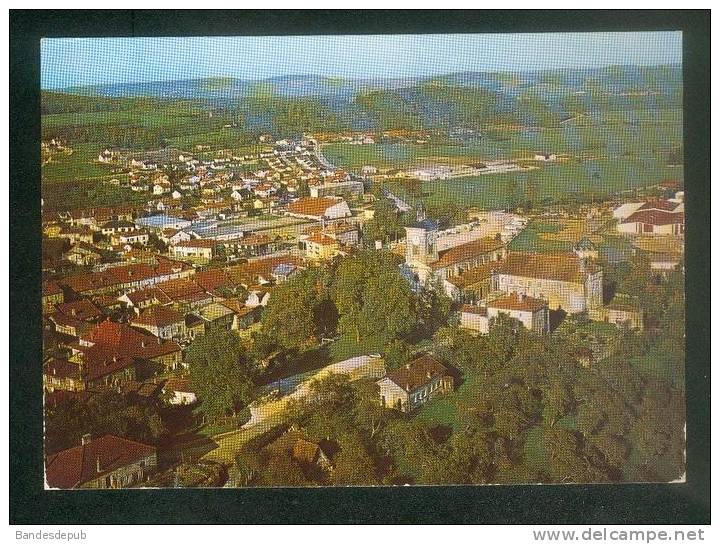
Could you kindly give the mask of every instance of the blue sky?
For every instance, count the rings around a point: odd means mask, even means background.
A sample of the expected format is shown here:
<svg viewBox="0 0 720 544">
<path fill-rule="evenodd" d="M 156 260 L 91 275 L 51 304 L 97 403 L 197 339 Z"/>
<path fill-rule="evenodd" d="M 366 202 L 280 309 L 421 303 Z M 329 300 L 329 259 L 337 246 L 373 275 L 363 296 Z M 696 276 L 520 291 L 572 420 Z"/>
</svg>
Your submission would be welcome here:
<svg viewBox="0 0 720 544">
<path fill-rule="evenodd" d="M 41 44 L 41 84 L 44 89 L 109 83 L 140 82 L 225 76 L 247 79 L 259 79 L 283 75 L 311 74 L 354 78 L 377 77 L 427 76 L 464 71 L 503 71 L 606 66 L 611 64 L 652 65 L 682 62 L 682 38 L 680 32 L 647 32 L 639 33 L 504 34 L 344 36 L 229 37 L 44 39 Z"/>
</svg>

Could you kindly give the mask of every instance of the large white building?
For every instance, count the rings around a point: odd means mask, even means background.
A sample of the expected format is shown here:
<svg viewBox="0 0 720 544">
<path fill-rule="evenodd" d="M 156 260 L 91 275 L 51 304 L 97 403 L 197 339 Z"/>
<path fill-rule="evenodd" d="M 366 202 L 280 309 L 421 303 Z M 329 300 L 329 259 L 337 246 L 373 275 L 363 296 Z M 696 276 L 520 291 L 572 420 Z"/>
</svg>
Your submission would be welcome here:
<svg viewBox="0 0 720 544">
<path fill-rule="evenodd" d="M 676 200 L 652 200 L 647 202 L 631 203 L 626 203 L 617 208 L 613 212 L 614 217 L 618 220 L 617 227 L 618 232 L 625 235 L 672 235 L 679 236 L 684 235 L 684 203 Z"/>
<path fill-rule="evenodd" d="M 603 303 L 602 270 L 591 262 L 570 253 L 547 254 L 537 253 L 510 253 L 500 267 L 493 272 L 492 290 L 505 292 L 509 294 L 514 293 L 544 300 L 551 310 L 562 310 L 568 313 L 578 313 L 600 307 Z"/>
<path fill-rule="evenodd" d="M 320 221 L 333 220 L 350 217 L 352 214 L 347 202 L 342 198 L 320 197 L 305 197 L 299 199 L 288 206 L 288 215 L 292 216 Z"/>
<path fill-rule="evenodd" d="M 549 334 L 549 311 L 547 301 L 513 293 L 508 295 L 503 295 L 489 302 L 485 306 L 463 305 L 460 313 L 461 327 L 477 331 L 483 334 L 487 334 L 490 328 L 490 324 L 502 314 L 517 320 L 527 329 L 538 334 Z"/>
</svg>

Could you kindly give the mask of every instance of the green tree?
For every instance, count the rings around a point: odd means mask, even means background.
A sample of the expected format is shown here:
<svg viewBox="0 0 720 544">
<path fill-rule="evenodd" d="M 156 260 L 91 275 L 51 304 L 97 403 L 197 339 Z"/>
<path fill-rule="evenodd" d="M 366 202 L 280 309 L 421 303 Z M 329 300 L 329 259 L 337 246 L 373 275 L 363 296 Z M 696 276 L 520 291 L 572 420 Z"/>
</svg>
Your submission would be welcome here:
<svg viewBox="0 0 720 544">
<path fill-rule="evenodd" d="M 334 305 L 330 304 L 329 293 L 326 278 L 320 269 L 308 269 L 296 275 L 289 280 L 275 287 L 262 318 L 263 333 L 272 338 L 285 349 L 305 349 L 316 344 L 323 334 L 331 334 L 335 327 L 336 318 Z"/>
<path fill-rule="evenodd" d="M 375 464 L 371 455 L 362 441 L 358 439 L 355 435 L 351 434 L 345 436 L 339 441 L 340 451 L 333 457 L 333 470 L 331 474 L 331 480 L 334 485 L 350 486 L 353 485 L 374 485 L 378 483 L 376 473 Z"/>
<path fill-rule="evenodd" d="M 214 329 L 194 340 L 186 351 L 186 360 L 189 365 L 189 376 L 201 402 L 198 409 L 212 421 L 229 413 L 236 414 L 239 409 L 247 405 L 252 398 L 254 391 L 253 378 L 256 372 L 255 364 L 247 355 L 238 335 L 233 331 Z"/>
</svg>

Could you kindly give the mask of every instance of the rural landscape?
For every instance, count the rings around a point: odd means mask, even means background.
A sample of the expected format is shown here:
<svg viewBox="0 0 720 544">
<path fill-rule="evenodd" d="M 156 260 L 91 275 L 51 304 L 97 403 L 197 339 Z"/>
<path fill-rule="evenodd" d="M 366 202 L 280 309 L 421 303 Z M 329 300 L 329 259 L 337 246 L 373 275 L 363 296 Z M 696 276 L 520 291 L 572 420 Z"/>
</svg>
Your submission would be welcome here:
<svg viewBox="0 0 720 544">
<path fill-rule="evenodd" d="M 650 482 L 682 481 L 685 474 L 685 369 L 683 80 L 680 62 L 631 61 L 568 67 L 530 66 L 520 69 L 428 70 L 426 74 L 364 77 L 289 73 L 255 78 L 228 75 L 43 86 L 41 103 L 43 380 L 45 411 L 45 481 L 48 488 L 356 486 Z"/>
</svg>

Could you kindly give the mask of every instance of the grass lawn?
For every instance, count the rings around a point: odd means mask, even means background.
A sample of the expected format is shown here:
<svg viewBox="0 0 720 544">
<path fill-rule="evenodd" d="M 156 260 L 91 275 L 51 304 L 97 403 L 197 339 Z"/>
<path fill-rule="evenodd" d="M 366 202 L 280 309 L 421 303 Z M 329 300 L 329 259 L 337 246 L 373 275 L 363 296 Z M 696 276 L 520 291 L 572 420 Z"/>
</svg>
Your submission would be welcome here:
<svg viewBox="0 0 720 544">
<path fill-rule="evenodd" d="M 330 344 L 328 348 L 330 357 L 330 363 L 336 363 L 353 357 L 375 353 L 380 353 L 384 351 L 384 343 L 380 340 L 376 338 L 372 338 L 362 339 L 358 344 L 353 335 L 344 335 L 334 342 Z"/>
<path fill-rule="evenodd" d="M 562 230 L 562 226 L 554 223 L 546 223 L 538 221 L 532 221 L 517 237 L 512 240 L 507 248 L 513 251 L 536 252 L 564 252 L 572 250 L 573 243 L 557 240 L 548 240 L 539 236 L 540 233 L 555 233 Z"/>
<path fill-rule="evenodd" d="M 588 200 L 590 196 L 598 198 L 652 185 L 664 180 L 682 177 L 682 169 L 668 167 L 658 158 L 617 157 L 582 161 L 571 161 L 545 166 L 529 174 L 503 173 L 443 180 L 422 182 L 422 199 L 427 202 L 449 203 L 495 209 L 505 208 L 513 195 L 522 202 L 533 192 L 535 203 L 551 203 L 561 201 Z M 405 184 L 401 181 L 387 182 L 389 189 L 402 198 L 408 198 Z"/>
<path fill-rule="evenodd" d="M 462 414 L 458 410 L 458 404 L 467 401 L 471 398 L 475 385 L 479 383 L 482 377 L 478 375 L 470 374 L 466 373 L 462 384 L 453 393 L 437 397 L 431 400 L 420 408 L 416 414 L 419 419 L 430 424 L 451 426 L 455 431 L 463 426 Z"/>
<path fill-rule="evenodd" d="M 73 154 L 56 154 L 52 156 L 52 161 L 43 165 L 41 171 L 43 183 L 52 183 L 76 180 L 84 180 L 100 178 L 111 178 L 113 170 L 118 166 L 109 165 L 96 162 L 98 154 L 102 151 L 99 146 L 92 144 L 79 144 L 73 146 Z"/>
</svg>

